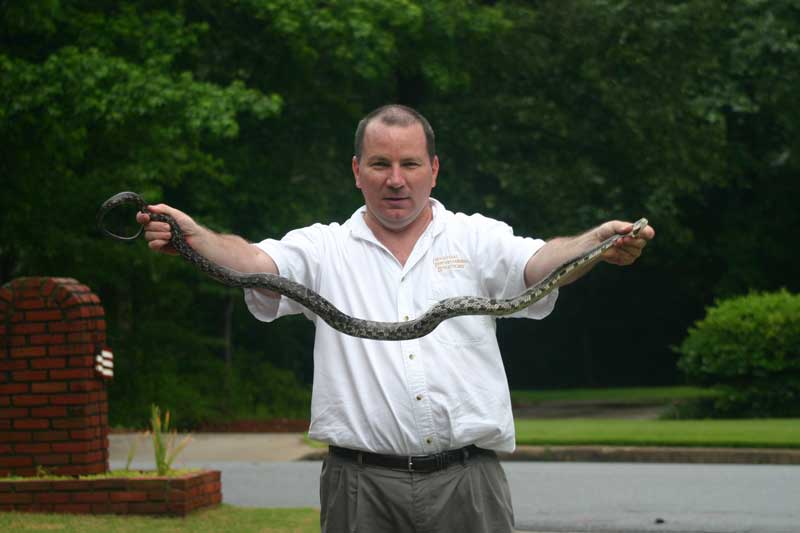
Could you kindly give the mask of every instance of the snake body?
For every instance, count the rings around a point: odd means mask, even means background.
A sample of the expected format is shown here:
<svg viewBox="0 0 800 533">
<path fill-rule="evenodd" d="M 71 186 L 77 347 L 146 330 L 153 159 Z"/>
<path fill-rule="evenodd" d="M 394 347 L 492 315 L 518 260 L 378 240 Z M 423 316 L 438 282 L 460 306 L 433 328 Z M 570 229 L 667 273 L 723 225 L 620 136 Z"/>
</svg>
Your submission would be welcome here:
<svg viewBox="0 0 800 533">
<path fill-rule="evenodd" d="M 171 228 L 171 244 L 182 257 L 216 280 L 230 287 L 249 288 L 262 288 L 278 293 L 299 303 L 317 315 L 333 328 L 345 334 L 366 339 L 385 340 L 406 340 L 422 337 L 431 332 L 444 320 L 462 315 L 481 315 L 502 316 L 511 314 L 526 308 L 550 293 L 558 286 L 558 282 L 574 270 L 596 258 L 625 236 L 636 236 L 649 222 L 643 218 L 634 223 L 632 231 L 626 235 L 620 234 L 614 235 L 582 255 L 561 265 L 542 280 L 515 297 L 507 299 L 493 299 L 475 296 L 452 297 L 439 301 L 417 318 L 401 322 L 386 322 L 366 320 L 347 315 L 318 293 L 294 281 L 269 273 L 244 273 L 213 263 L 194 250 L 186 241 L 182 229 L 170 215 L 150 212 L 144 199 L 135 192 L 121 192 L 104 201 L 97 215 L 97 224 L 101 231 L 111 237 L 121 240 L 133 240 L 141 234 L 142 229 L 134 236 L 121 236 L 108 231 L 103 224 L 104 217 L 109 211 L 123 204 L 133 204 L 141 211 L 147 213 L 152 221 L 166 222 Z"/>
</svg>

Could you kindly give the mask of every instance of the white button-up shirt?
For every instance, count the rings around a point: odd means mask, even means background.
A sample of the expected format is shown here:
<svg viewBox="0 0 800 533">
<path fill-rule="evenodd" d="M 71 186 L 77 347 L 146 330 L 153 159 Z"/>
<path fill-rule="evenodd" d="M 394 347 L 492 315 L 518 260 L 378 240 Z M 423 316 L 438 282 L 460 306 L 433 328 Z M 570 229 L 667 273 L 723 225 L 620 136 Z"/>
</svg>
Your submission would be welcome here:
<svg viewBox="0 0 800 533">
<path fill-rule="evenodd" d="M 260 289 L 245 289 L 245 297 L 249 310 L 260 320 L 271 321 L 280 316 L 302 312 L 316 324 L 310 438 L 344 447 L 379 453 L 403 455 L 429 454 L 470 445 L 501 451 L 514 451 L 515 435 L 509 389 L 495 333 L 495 318 L 486 316 L 465 316 L 446 320 L 426 337 L 404 341 L 367 340 L 341 334 L 297 303 L 285 298 L 270 298 Z M 454 214 L 432 198 L 433 218 L 403 266 L 375 237 L 364 221 L 365 206 L 358 210 L 345 224 L 315 225 L 289 232 L 281 241 L 267 239 L 256 245 L 273 258 L 281 275 L 308 286 L 351 316 L 378 321 L 405 321 L 421 315 L 437 301 L 454 296 L 476 295 L 499 299 L 512 297 L 524 291 L 524 268 L 528 260 L 545 242 L 516 236 L 507 224 L 479 215 Z M 514 316 L 542 318 L 550 313 L 557 297 L 557 291 Z"/>
</svg>

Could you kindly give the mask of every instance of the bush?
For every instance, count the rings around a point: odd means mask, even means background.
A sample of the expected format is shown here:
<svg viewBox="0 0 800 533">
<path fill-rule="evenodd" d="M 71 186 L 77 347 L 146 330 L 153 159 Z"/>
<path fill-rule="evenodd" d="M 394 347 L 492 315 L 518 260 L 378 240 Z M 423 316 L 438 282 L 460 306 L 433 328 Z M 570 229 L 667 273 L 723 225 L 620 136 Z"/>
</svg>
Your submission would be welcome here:
<svg viewBox="0 0 800 533">
<path fill-rule="evenodd" d="M 721 301 L 707 311 L 706 317 L 690 328 L 688 335 L 677 350 L 681 355 L 678 365 L 692 383 L 721 389 L 721 396 L 706 402 L 709 415 L 734 417 L 753 416 L 794 416 L 800 414 L 800 296 L 783 290 L 773 293 L 757 293 Z"/>
<path fill-rule="evenodd" d="M 310 387 L 300 383 L 294 373 L 289 370 L 279 368 L 266 361 L 254 365 L 245 372 L 240 373 L 235 384 L 236 389 L 234 414 L 236 418 L 250 419 L 289 418 L 308 419 L 310 414 L 311 392 Z"/>
<path fill-rule="evenodd" d="M 148 353 L 140 354 L 132 349 L 126 358 L 118 357 L 120 375 L 125 372 L 136 377 L 114 385 L 111 390 L 109 421 L 112 427 L 146 428 L 151 415 L 149 404 L 162 405 L 173 413 L 173 426 L 181 431 L 194 430 L 205 424 L 244 418 L 309 418 L 311 389 L 299 381 L 291 370 L 279 368 L 266 361 L 259 361 L 261 355 L 242 352 L 235 353 L 235 366 L 229 371 L 220 358 L 198 351 L 193 359 L 173 357 L 168 351 L 155 358 Z"/>
</svg>

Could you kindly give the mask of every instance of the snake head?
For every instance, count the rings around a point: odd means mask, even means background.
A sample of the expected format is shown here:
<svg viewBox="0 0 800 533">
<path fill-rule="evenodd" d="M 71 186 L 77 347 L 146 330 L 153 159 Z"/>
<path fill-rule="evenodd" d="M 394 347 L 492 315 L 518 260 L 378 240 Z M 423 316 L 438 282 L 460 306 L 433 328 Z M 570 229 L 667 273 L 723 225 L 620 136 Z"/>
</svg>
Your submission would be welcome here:
<svg viewBox="0 0 800 533">
<path fill-rule="evenodd" d="M 641 218 L 635 222 L 629 236 L 638 237 L 639 232 L 643 229 L 648 225 L 648 220 L 645 218 Z"/>
<path fill-rule="evenodd" d="M 125 236 L 117 234 L 111 231 L 106 227 L 105 220 L 106 215 L 112 210 L 122 205 L 133 205 L 140 211 L 144 211 L 147 205 L 143 198 L 137 193 L 127 191 L 116 194 L 104 202 L 101 206 L 96 216 L 96 222 L 99 229 L 105 235 L 118 240 L 128 241 L 135 240 L 143 232 L 143 225 L 139 229 L 134 235 Z"/>
</svg>

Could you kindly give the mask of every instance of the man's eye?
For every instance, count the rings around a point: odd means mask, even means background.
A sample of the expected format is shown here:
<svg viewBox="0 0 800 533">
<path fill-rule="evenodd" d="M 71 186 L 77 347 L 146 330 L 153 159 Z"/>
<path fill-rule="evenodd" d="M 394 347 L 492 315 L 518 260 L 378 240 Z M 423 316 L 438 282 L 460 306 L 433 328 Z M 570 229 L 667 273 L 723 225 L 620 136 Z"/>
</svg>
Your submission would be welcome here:
<svg viewBox="0 0 800 533">
<path fill-rule="evenodd" d="M 371 166 L 380 168 L 384 168 L 388 167 L 388 164 L 385 162 L 375 162 L 371 164 Z"/>
<path fill-rule="evenodd" d="M 416 168 L 420 166 L 420 164 L 416 162 L 406 162 L 408 163 L 404 163 L 403 167 L 404 166 L 408 168 Z"/>
</svg>

